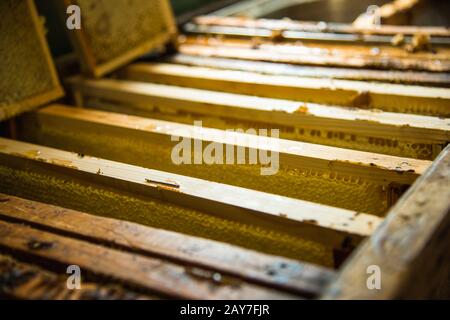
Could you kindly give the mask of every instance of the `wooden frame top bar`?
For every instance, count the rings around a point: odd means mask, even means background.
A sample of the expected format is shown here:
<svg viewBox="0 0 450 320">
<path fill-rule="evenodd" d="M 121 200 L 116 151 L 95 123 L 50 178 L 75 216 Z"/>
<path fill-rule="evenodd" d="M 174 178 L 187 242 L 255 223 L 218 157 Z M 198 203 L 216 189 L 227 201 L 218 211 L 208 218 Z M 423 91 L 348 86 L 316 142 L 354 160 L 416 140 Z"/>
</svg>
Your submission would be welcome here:
<svg viewBox="0 0 450 320">
<path fill-rule="evenodd" d="M 303 168 L 329 168 L 331 165 L 336 172 L 344 172 L 363 176 L 370 179 L 410 184 L 430 166 L 430 161 L 375 154 L 371 153 L 281 139 L 267 138 L 270 142 L 266 149 L 270 151 L 280 153 L 280 161 L 287 161 L 288 166 Z M 59 105 L 53 105 L 39 111 L 38 115 L 58 117 L 62 121 L 73 119 L 91 122 L 110 126 L 121 127 L 159 135 L 172 136 L 178 136 L 195 139 L 200 135 L 203 141 L 242 146 L 246 148 L 257 149 L 262 148 L 255 143 L 252 135 L 236 132 L 230 132 L 225 138 L 223 130 L 208 128 L 196 128 L 190 125 L 114 113 L 77 108 L 72 108 Z"/>
<path fill-rule="evenodd" d="M 406 109 L 414 113 L 431 113 L 440 113 L 444 116 L 450 114 L 450 88 L 434 88 L 419 86 L 321 78 L 298 77 L 262 74 L 254 72 L 230 70 L 162 63 L 136 63 L 122 70 L 120 74 L 123 79 L 151 82 L 209 90 L 213 90 L 291 100 L 345 106 L 362 109 L 375 109 L 391 111 L 391 109 Z M 441 129 L 448 129 L 448 120 L 440 121 L 423 118 L 422 125 L 432 122 L 440 122 Z M 358 104 L 355 98 L 365 94 L 368 102 Z M 341 110 L 336 114 L 357 114 L 356 110 Z M 275 105 L 290 104 L 295 102 L 284 102 L 270 99 L 271 103 Z M 401 119 L 404 115 L 385 114 L 384 117 L 397 118 Z M 323 113 L 332 112 L 327 106 L 321 108 Z M 403 124 L 410 122 L 414 123 L 414 117 L 404 120 Z M 384 122 L 373 113 L 374 117 L 371 120 Z M 361 111 L 355 118 L 360 118 L 365 111 Z M 243 96 L 236 101 L 252 98 Z M 260 99 L 261 104 L 265 101 Z"/>
<path fill-rule="evenodd" d="M 1 0 L 2 14 L 3 14 L 0 32 L 2 36 L 0 41 L 2 65 L 2 82 L 0 86 L 0 121 L 8 119 L 62 97 L 64 93 L 59 81 L 46 39 L 45 34 L 33 0 Z M 30 52 L 34 52 L 33 64 L 17 59 L 26 59 Z M 11 81 L 16 86 L 11 88 L 7 83 Z M 16 79 L 26 79 L 26 81 L 16 83 Z M 14 48 L 9 47 L 13 44 L 7 41 L 15 41 Z M 22 96 L 22 92 L 30 93 L 26 96 Z M 18 37 L 23 37 L 22 41 L 17 41 Z M 43 79 L 49 82 L 45 86 L 42 84 L 46 83 Z M 27 92 L 31 89 L 35 92 Z M 21 87 L 22 84 L 28 88 Z M 12 12 L 2 12 L 8 10 Z"/>
<path fill-rule="evenodd" d="M 141 103 L 165 108 L 174 112 L 182 111 L 211 116 L 228 117 L 243 120 L 266 123 L 269 116 L 274 126 L 309 126 L 313 128 L 325 124 L 330 128 L 338 131 L 342 130 L 379 137 L 411 139 L 415 141 L 435 141 L 444 142 L 449 141 L 449 120 L 426 116 L 337 107 L 306 103 L 289 100 L 283 100 L 212 91 L 150 83 L 135 82 L 122 80 L 83 80 L 79 79 L 71 81 L 73 89 L 87 96 L 121 102 L 128 106 Z M 208 71 L 209 77 L 196 85 L 201 87 L 206 86 L 210 89 L 227 82 L 227 74 L 230 79 L 230 87 L 242 82 L 242 88 L 251 81 L 252 90 L 260 92 L 273 88 L 272 93 L 277 88 L 279 84 L 261 84 L 258 89 L 252 89 L 258 85 L 253 84 L 252 79 L 246 80 L 243 73 L 223 72 L 224 79 L 221 78 L 222 73 L 218 71 L 218 78 Z M 194 83 L 193 79 L 201 79 L 193 72 L 179 82 L 174 81 L 178 85 L 183 85 L 182 80 L 186 83 Z M 305 89 L 305 95 L 312 95 L 316 89 Z M 136 78 L 147 79 L 155 77 L 135 74 Z M 340 91 L 344 96 L 343 100 L 346 96 L 351 96 L 351 92 Z M 172 82 L 174 78 L 169 75 L 165 82 Z"/>
<path fill-rule="evenodd" d="M 383 219 L 375 216 L 280 196 L 169 173 L 134 166 L 86 156 L 80 158 L 78 154 L 41 146 L 0 138 L 0 156 L 9 160 L 7 165 L 11 166 L 20 165 L 13 159 L 23 159 L 52 168 L 66 171 L 83 176 L 89 176 L 90 181 L 99 181 L 103 184 L 110 185 L 120 182 L 128 186 L 126 192 L 133 192 L 141 195 L 210 213 L 217 214 L 242 221 L 253 221 L 254 224 L 258 218 L 263 223 L 327 244 L 340 245 L 344 235 L 353 235 L 357 238 L 370 235 Z M 314 224 L 309 222 L 315 220 Z"/>
<path fill-rule="evenodd" d="M 84 70 L 92 76 L 100 77 L 121 67 L 142 55 L 154 49 L 159 48 L 174 40 L 177 30 L 170 4 L 168 0 L 157 0 L 140 2 L 135 0 L 127 1 L 124 7 L 122 1 L 111 3 L 112 1 L 98 3 L 98 1 L 86 0 L 63 0 L 60 6 L 63 10 L 70 5 L 79 5 L 83 13 L 83 25 L 81 29 L 68 31 Z M 148 20 L 143 26 L 139 19 L 148 19 L 153 17 L 153 24 Z M 99 32 L 106 25 L 108 32 L 103 31 Z M 101 33 L 101 38 L 94 38 Z M 120 4 L 121 11 L 116 10 Z M 123 36 L 128 37 L 125 42 Z M 112 57 L 111 51 L 115 52 Z M 107 46 L 111 46 L 108 50 Z"/>
<path fill-rule="evenodd" d="M 385 220 L 377 231 L 361 245 L 346 262 L 335 281 L 331 284 L 322 298 L 326 299 L 391 299 L 410 298 L 414 299 L 430 297 L 433 288 L 442 287 L 448 294 L 448 267 L 450 263 L 448 253 L 450 218 L 450 146 L 448 146 L 434 162 L 424 175 L 416 182 L 390 211 Z M 369 290 L 366 285 L 368 277 L 367 268 L 371 266 L 377 266 L 381 272 L 382 285 L 380 290 Z"/>
<path fill-rule="evenodd" d="M 381 35 L 364 33 L 336 33 L 322 32 L 272 29 L 258 28 L 253 28 L 241 26 L 215 25 L 208 25 L 188 23 L 184 26 L 184 30 L 187 34 L 198 35 L 204 34 L 231 37 L 253 37 L 269 39 L 273 39 L 275 34 L 281 34 L 280 39 L 289 42 L 293 41 L 314 42 L 323 42 L 348 44 L 381 45 L 392 46 L 392 40 L 393 36 L 389 35 Z M 430 44 L 438 46 L 450 46 L 450 37 L 435 37 L 430 39 Z M 406 35 L 404 38 L 406 42 L 411 42 L 412 36 Z"/>
</svg>

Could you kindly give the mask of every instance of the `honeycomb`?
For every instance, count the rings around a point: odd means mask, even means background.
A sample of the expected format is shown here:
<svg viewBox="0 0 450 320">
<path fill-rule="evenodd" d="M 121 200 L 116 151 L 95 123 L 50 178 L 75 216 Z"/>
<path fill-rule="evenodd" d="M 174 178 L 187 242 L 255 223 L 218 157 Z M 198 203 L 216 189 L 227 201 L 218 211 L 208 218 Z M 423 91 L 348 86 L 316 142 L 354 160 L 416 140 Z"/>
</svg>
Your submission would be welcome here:
<svg viewBox="0 0 450 320">
<path fill-rule="evenodd" d="M 54 70 L 44 38 L 42 31 L 42 25 L 39 21 L 31 1 L 21 0 L 1 0 L 0 5 L 0 57 L 1 61 L 0 68 L 0 120 L 12 117 L 31 108 L 47 103 L 61 95 L 61 91 L 58 81 L 55 76 Z"/>
<path fill-rule="evenodd" d="M 70 2 L 80 6 L 82 17 L 82 32 L 89 47 L 89 52 L 97 65 L 104 64 L 118 58 L 136 48 L 146 44 L 153 38 L 169 31 L 169 22 L 164 19 L 163 8 L 162 0 L 80 0 L 75 0 Z"/>
<path fill-rule="evenodd" d="M 44 144 L 60 149 L 67 150 L 140 166 L 223 183 L 280 195 L 382 216 L 386 213 L 390 205 L 388 200 L 389 192 L 388 186 L 356 176 L 338 174 L 331 171 L 322 171 L 288 167 L 284 166 L 281 158 L 278 174 L 263 177 L 260 172 L 261 165 L 222 165 L 218 164 L 210 165 L 174 165 L 171 159 L 171 151 L 176 142 L 160 143 L 145 137 L 139 137 L 135 135 L 124 135 L 112 130 L 105 134 L 105 130 L 100 126 L 79 125 L 58 127 L 38 124 L 32 125 L 33 121 L 24 121 L 21 138 L 37 144 Z"/>
</svg>

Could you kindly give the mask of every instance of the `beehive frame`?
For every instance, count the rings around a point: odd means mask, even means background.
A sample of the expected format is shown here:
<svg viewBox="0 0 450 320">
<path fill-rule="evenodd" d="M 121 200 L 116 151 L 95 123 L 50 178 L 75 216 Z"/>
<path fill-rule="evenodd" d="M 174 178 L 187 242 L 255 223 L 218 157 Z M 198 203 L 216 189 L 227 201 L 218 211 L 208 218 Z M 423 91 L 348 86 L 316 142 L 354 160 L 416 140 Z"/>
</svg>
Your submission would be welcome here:
<svg viewBox="0 0 450 320">
<path fill-rule="evenodd" d="M 375 299 L 426 298 L 449 295 L 450 259 L 448 252 L 450 216 L 450 154 L 447 105 L 449 100 L 448 89 L 391 85 L 366 89 L 363 81 L 336 82 L 332 85 L 314 87 L 309 79 L 295 85 L 286 78 L 245 73 L 238 74 L 203 68 L 196 67 L 176 66 L 160 63 L 132 64 L 110 79 L 89 79 L 77 77 L 68 80 L 78 104 L 86 109 L 54 104 L 17 120 L 17 138 L 26 142 L 0 138 L 0 193 L 0 227 L 0 272 L 11 273 L 23 270 L 35 272 L 33 292 L 28 282 L 8 291 L 8 286 L 0 286 L 0 293 L 15 298 L 52 298 L 70 297 L 57 270 L 45 270 L 46 266 L 33 266 L 21 259 L 22 255 L 57 266 L 75 264 L 96 275 L 88 286 L 100 292 L 115 285 L 115 299 L 166 297 L 194 299 L 263 299 L 270 298 Z M 395 159 L 380 149 L 367 153 L 279 139 L 281 161 L 311 179 L 312 171 L 327 167 L 324 178 L 341 178 L 340 174 L 348 173 L 339 188 L 367 177 L 386 184 L 388 208 L 379 215 L 354 208 L 326 207 L 319 201 L 307 202 L 274 190 L 260 190 L 258 185 L 240 185 L 223 175 L 215 183 L 211 168 L 193 168 L 190 172 L 161 165 L 158 146 L 167 151 L 172 147 L 170 136 L 180 128 L 193 129 L 190 125 L 167 121 L 191 120 L 193 116 L 214 119 L 212 128 L 203 128 L 203 141 L 223 142 L 218 134 L 222 124 L 283 125 L 282 134 L 309 132 L 316 139 L 322 128 L 350 132 L 350 144 L 367 135 L 367 148 L 375 148 L 370 141 L 387 142 L 380 137 L 407 138 L 414 144 L 429 144 L 430 155 L 398 154 L 405 151 L 394 149 Z M 325 105 L 326 101 L 300 102 L 283 100 L 289 92 L 303 91 L 314 96 L 321 92 L 331 93 L 340 89 L 338 105 L 343 105 L 347 97 L 371 97 L 375 105 L 355 105 L 351 108 Z M 376 98 L 400 96 L 405 106 L 415 102 L 416 109 L 398 112 L 364 109 L 370 107 L 387 107 Z M 382 273 L 382 289 L 371 291 L 367 284 L 370 265 L 379 267 Z M 310 142 L 327 144 L 335 135 L 323 135 L 324 140 Z M 245 145 L 257 149 L 251 142 L 232 142 L 233 147 Z M 419 109 L 425 102 L 437 112 Z M 190 131 L 179 135 L 185 138 L 196 138 Z M 432 77 L 434 83 L 445 81 L 445 77 Z M 337 192 L 327 192 L 321 187 L 326 198 Z M 366 202 L 372 194 L 361 192 Z M 232 167 L 226 174 L 241 173 Z M 412 185 L 406 192 L 401 184 Z M 134 287 L 144 296 L 135 296 Z M 289 123 L 295 130 L 285 130 Z M 296 189 L 295 185 L 287 183 L 288 188 Z"/>
<path fill-rule="evenodd" d="M 69 35 L 84 69 L 85 73 L 95 77 L 100 77 L 122 66 L 155 48 L 162 46 L 173 40 L 177 31 L 175 22 L 170 5 L 168 0 L 157 0 L 164 22 L 165 26 L 165 30 L 153 37 L 150 36 L 148 40 L 131 47 L 115 57 L 102 62 L 98 58 L 93 49 L 93 44 L 90 40 L 86 27 L 82 21 L 82 29 L 69 30 Z M 82 6 L 79 0 L 63 0 L 64 9 L 71 5 L 80 5 L 83 22 L 83 12 L 89 9 Z M 139 9 L 139 5 L 134 8 Z"/>
<path fill-rule="evenodd" d="M 438 298 L 448 295 L 450 274 L 448 266 L 450 262 L 448 252 L 449 235 L 450 191 L 449 183 L 450 173 L 450 147 L 447 146 L 429 169 L 413 185 L 394 207 L 390 211 L 382 225 L 363 243 L 341 269 L 339 275 L 329 286 L 322 297 L 324 299 L 410 299 Z M 383 284 L 380 290 L 368 290 L 366 283 L 368 266 L 377 266 L 384 274 Z"/>
<path fill-rule="evenodd" d="M 22 0 L 25 4 L 29 19 L 34 27 L 35 34 L 31 36 L 39 43 L 39 47 L 33 49 L 40 51 L 44 59 L 45 65 L 45 72 L 50 78 L 51 88 L 41 92 L 31 95 L 8 104 L 7 102 L 2 106 L 2 101 L 0 101 L 0 120 L 8 119 L 17 115 L 23 112 L 28 111 L 34 108 L 45 104 L 62 96 L 63 95 L 63 91 L 60 85 L 59 81 L 45 37 L 45 35 L 35 6 L 33 0 Z M 27 72 L 32 73 L 32 69 L 27 68 L 21 76 L 32 78 Z M 7 77 L 1 77 L 7 80 Z"/>
</svg>

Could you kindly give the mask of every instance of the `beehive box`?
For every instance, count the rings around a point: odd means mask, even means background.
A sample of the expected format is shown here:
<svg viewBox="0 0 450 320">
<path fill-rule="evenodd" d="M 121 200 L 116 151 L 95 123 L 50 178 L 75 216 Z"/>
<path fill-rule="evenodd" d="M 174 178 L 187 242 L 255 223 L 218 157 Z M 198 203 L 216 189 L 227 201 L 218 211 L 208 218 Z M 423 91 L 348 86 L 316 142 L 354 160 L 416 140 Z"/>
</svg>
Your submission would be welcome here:
<svg viewBox="0 0 450 320">
<path fill-rule="evenodd" d="M 0 58 L 2 62 L 0 68 L 0 120 L 4 120 L 49 102 L 61 96 L 62 92 L 49 51 L 45 38 L 43 23 L 39 18 L 32 0 L 5 0 L 0 2 L 0 14 L 1 18 L 0 27 Z"/>
<path fill-rule="evenodd" d="M 69 31 L 74 46 L 78 52 L 85 71 L 94 76 L 99 77 L 160 46 L 168 43 L 176 32 L 176 28 L 168 0 L 132 0 L 128 1 L 114 0 L 105 1 L 85 0 L 64 0 L 65 6 L 77 5 L 81 8 L 82 28 Z"/>
</svg>

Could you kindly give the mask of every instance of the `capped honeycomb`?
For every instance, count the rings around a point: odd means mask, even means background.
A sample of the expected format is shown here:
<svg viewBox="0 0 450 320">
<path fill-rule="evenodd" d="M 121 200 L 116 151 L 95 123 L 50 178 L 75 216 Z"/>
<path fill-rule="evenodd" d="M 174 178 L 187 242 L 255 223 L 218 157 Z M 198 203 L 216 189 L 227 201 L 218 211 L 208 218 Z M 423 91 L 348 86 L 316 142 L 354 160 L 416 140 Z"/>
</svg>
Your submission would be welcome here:
<svg viewBox="0 0 450 320">
<path fill-rule="evenodd" d="M 69 34 L 73 35 L 78 32 L 77 37 L 72 37 L 75 45 L 81 52 L 85 68 L 92 74 L 99 76 L 125 64 L 129 61 L 168 41 L 175 29 L 172 18 L 169 3 L 165 0 L 69 0 L 65 3 L 78 5 L 81 10 L 82 26 L 80 31 L 70 31 Z"/>
<path fill-rule="evenodd" d="M 9 118 L 60 97 L 62 93 L 44 36 L 42 22 L 37 15 L 33 2 L 29 0 L 0 0 L 0 7 L 0 108 L 0 121 Z"/>
</svg>

